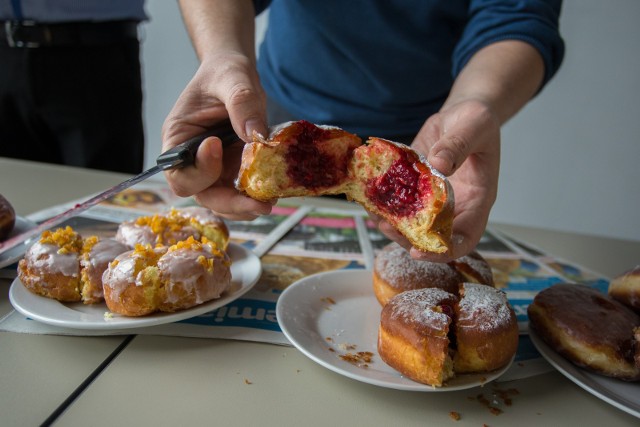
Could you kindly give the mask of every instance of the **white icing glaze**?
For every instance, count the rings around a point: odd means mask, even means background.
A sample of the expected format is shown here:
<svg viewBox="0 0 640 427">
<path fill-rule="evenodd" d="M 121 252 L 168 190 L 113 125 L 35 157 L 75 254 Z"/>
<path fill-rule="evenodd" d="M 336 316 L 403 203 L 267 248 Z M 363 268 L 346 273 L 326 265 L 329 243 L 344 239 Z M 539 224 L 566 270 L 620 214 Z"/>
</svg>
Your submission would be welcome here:
<svg viewBox="0 0 640 427">
<path fill-rule="evenodd" d="M 113 239 L 100 239 L 91 249 L 88 258 L 81 261 L 83 267 L 90 265 L 94 267 L 104 265 L 114 260 L 119 255 L 129 250 L 126 245 Z"/>
<path fill-rule="evenodd" d="M 158 242 L 158 237 L 148 225 L 139 225 L 134 221 L 128 221 L 120 224 L 115 239 L 133 249 L 136 244 L 150 245 L 155 246 Z M 201 234 L 193 227 L 189 225 L 186 225 L 178 230 L 173 230 L 169 233 L 165 233 L 164 239 L 175 239 L 175 241 L 186 240 L 189 236 L 193 236 L 198 240 Z M 164 244 L 170 243 L 164 240 Z"/>
<path fill-rule="evenodd" d="M 206 208 L 197 206 L 188 207 L 182 208 L 178 211 L 179 215 L 186 218 L 192 218 L 198 222 L 202 224 L 218 224 L 223 223 L 222 219 L 210 210 Z"/>
<path fill-rule="evenodd" d="M 25 254 L 25 258 L 30 268 L 41 271 L 46 274 L 61 274 L 68 277 L 78 277 L 80 270 L 79 255 L 76 253 L 61 254 L 57 252 L 61 249 L 56 245 L 50 244 L 44 244 L 40 242 L 36 242 Z"/>
<path fill-rule="evenodd" d="M 158 267 L 161 273 L 167 293 L 167 302 L 172 303 L 178 302 L 178 298 L 174 292 L 174 287 L 179 284 L 190 294 L 195 296 L 195 300 L 197 304 L 219 297 L 230 285 L 230 277 L 229 268 L 222 263 L 224 258 L 214 255 L 208 246 L 204 245 L 202 250 L 197 251 L 189 248 L 178 249 L 167 253 L 158 260 Z M 214 260 L 213 270 L 209 271 L 197 261 L 200 256 Z"/>
</svg>

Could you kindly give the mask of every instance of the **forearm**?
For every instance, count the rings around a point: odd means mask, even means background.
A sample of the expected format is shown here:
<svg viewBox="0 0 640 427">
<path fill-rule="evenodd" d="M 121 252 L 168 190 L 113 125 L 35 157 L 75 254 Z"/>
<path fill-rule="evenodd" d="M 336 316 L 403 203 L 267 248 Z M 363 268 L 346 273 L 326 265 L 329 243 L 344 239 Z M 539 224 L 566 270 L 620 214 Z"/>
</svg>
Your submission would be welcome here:
<svg viewBox="0 0 640 427">
<path fill-rule="evenodd" d="M 444 105 L 442 110 L 466 100 L 474 100 L 482 102 L 491 109 L 502 125 L 520 110 L 536 93 L 539 89 L 544 77 L 544 64 L 542 58 L 536 49 L 527 43 L 515 40 L 508 40 L 489 45 L 477 52 L 470 60 L 458 76 Z"/>
<path fill-rule="evenodd" d="M 222 52 L 243 54 L 255 62 L 255 40 L 254 8 L 252 0 L 180 0 L 179 2 L 184 22 L 198 56 L 201 61 L 210 55 L 214 55 Z"/>
</svg>

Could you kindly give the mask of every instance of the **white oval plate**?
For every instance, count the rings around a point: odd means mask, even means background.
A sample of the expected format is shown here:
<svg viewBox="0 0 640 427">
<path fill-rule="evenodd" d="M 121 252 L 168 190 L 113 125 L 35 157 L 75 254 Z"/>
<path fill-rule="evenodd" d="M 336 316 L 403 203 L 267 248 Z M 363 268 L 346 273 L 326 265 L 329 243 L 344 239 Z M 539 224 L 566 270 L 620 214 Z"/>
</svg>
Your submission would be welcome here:
<svg viewBox="0 0 640 427">
<path fill-rule="evenodd" d="M 403 376 L 385 363 L 377 353 L 377 338 L 381 307 L 374 296 L 372 284 L 372 272 L 365 270 L 339 270 L 309 276 L 288 287 L 279 297 L 276 308 L 277 318 L 282 331 L 292 344 L 312 360 L 337 373 L 362 382 L 382 387 L 401 390 L 429 392 L 441 392 L 465 389 L 481 386 L 499 377 L 509 368 L 510 364 L 499 370 L 487 373 L 458 375 L 439 388 L 415 382 Z M 370 352 L 374 355 L 370 363 L 350 363 L 340 357 L 356 352 Z"/>
<path fill-rule="evenodd" d="M 529 330 L 529 335 L 535 347 L 548 362 L 567 378 L 588 392 L 608 403 L 636 417 L 640 418 L 640 383 L 628 382 L 592 373 L 575 365 L 548 346 L 530 327 Z"/>
<path fill-rule="evenodd" d="M 114 330 L 136 328 L 171 323 L 200 315 L 212 311 L 229 303 L 239 298 L 253 287 L 260 277 L 262 270 L 260 259 L 252 252 L 242 246 L 231 243 L 227 249 L 232 262 L 231 268 L 232 280 L 231 290 L 224 293 L 221 298 L 205 303 L 189 309 L 171 313 L 157 313 L 141 317 L 128 317 L 115 314 L 111 317 L 104 315 L 109 312 L 105 303 L 87 305 L 80 303 L 64 303 L 34 294 L 27 290 L 19 279 L 15 279 L 11 287 L 9 295 L 11 303 L 16 310 L 29 318 L 47 324 L 68 328 L 98 330 Z"/>
<path fill-rule="evenodd" d="M 0 254 L 0 268 L 3 268 L 12 264 L 20 260 L 23 256 L 31 240 L 28 240 L 25 244 L 21 244 L 7 251 Z M 16 217 L 15 225 L 7 239 L 26 231 L 37 226 L 36 223 L 28 219 L 21 217 Z"/>
</svg>

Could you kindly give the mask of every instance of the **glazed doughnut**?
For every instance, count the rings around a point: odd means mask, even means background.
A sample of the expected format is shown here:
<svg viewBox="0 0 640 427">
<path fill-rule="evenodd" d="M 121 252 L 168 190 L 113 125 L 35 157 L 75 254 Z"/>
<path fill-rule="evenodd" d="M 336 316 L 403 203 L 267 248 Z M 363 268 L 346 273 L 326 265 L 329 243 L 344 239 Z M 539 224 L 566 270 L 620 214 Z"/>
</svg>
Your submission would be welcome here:
<svg viewBox="0 0 640 427">
<path fill-rule="evenodd" d="M 640 265 L 633 269 L 613 279 L 609 284 L 608 293 L 610 296 L 636 311 L 640 313 Z"/>
<path fill-rule="evenodd" d="M 637 329 L 640 324 L 640 316 L 624 305 L 607 295 L 585 285 L 573 284 L 557 284 L 538 293 L 527 309 L 531 328 L 553 349 L 574 364 L 596 373 L 629 381 L 640 381 L 640 364 L 638 360 L 640 349 L 637 339 Z"/>
<path fill-rule="evenodd" d="M 216 243 L 220 249 L 226 249 L 229 238 L 229 231 L 223 220 L 208 209 L 201 207 L 187 207 L 189 208 L 173 209 L 166 213 L 149 216 L 143 216 L 131 221 L 125 221 L 119 225 L 115 239 L 133 249 L 137 245 L 149 245 L 153 246 L 160 245 L 171 246 L 192 236 L 197 240 L 203 235 L 211 242 Z"/>
<path fill-rule="evenodd" d="M 478 283 L 493 286 L 493 278 L 491 268 L 481 255 L 475 251 L 450 263 L 437 263 L 413 259 L 407 251 L 397 243 L 393 242 L 384 247 L 375 257 L 373 272 L 373 287 L 376 298 L 383 306 L 394 296 L 404 291 L 432 287 L 440 288 L 451 293 L 457 293 L 460 284 L 464 282 Z"/>
<path fill-rule="evenodd" d="M 102 301 L 102 284 L 101 277 L 109 262 L 121 253 L 129 250 L 126 246 L 112 239 L 101 239 L 95 236 L 84 238 L 70 227 L 49 231 L 45 231 L 39 240 L 27 250 L 23 259 L 18 262 L 18 277 L 25 287 L 33 293 L 50 298 L 65 302 L 76 302 L 81 301 L 86 304 L 92 304 Z"/>
<path fill-rule="evenodd" d="M 403 375 L 418 382 L 438 387 L 458 374 L 488 372 L 506 366 L 516 353 L 518 341 L 518 329 L 516 317 L 503 292 L 489 286 L 463 282 L 455 295 L 438 288 L 424 288 L 402 292 L 389 300 L 382 310 L 378 336 L 378 352 L 383 361 Z"/>
<path fill-rule="evenodd" d="M 220 297 L 231 285 L 230 257 L 215 244 L 203 236 L 199 242 L 191 236 L 169 247 L 163 246 L 137 245 L 134 250 L 121 254 L 112 262 L 104 273 L 103 280 L 105 302 L 110 311 L 126 316 L 142 316 L 156 312 L 172 312 L 189 308 Z"/>
<path fill-rule="evenodd" d="M 107 268 L 110 262 L 114 260 L 117 256 L 129 250 L 125 245 L 113 239 L 107 238 L 102 239 L 96 236 L 91 236 L 84 239 L 82 253 L 80 259 L 81 285 L 81 293 L 82 301 L 87 304 L 91 304 L 101 302 L 104 296 L 103 292 L 102 275 Z"/>
<path fill-rule="evenodd" d="M 255 133 L 251 143 L 245 145 L 236 186 L 238 190 L 257 200 L 267 201 L 282 197 L 305 196 L 317 196 L 342 193 L 363 206 L 369 211 L 382 217 L 401 233 L 417 248 L 423 251 L 442 253 L 449 250 L 453 209 L 453 195 L 447 179 L 432 168 L 425 159 L 407 146 L 379 138 L 370 138 L 364 146 L 357 136 L 335 127 L 317 126 L 305 121 L 287 123 L 272 132 L 267 140 Z"/>
<path fill-rule="evenodd" d="M 0 194 L 0 241 L 6 239 L 15 226 L 16 217 L 15 210 L 5 197 Z"/>
</svg>

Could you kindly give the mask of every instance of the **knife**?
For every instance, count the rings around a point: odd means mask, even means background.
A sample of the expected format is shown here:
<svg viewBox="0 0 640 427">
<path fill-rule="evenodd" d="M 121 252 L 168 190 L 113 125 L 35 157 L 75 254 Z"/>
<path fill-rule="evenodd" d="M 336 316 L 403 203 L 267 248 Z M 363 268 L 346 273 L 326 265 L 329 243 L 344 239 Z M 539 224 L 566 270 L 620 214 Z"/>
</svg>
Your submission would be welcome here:
<svg viewBox="0 0 640 427">
<path fill-rule="evenodd" d="M 83 202 L 78 204 L 64 212 L 45 221 L 37 226 L 0 243 L 0 255 L 21 244 L 29 245 L 33 236 L 40 234 L 44 231 L 60 224 L 70 218 L 74 217 L 93 206 L 126 189 L 152 176 L 161 171 L 186 167 L 195 163 L 195 156 L 198 148 L 205 138 L 216 136 L 221 139 L 224 148 L 241 139 L 233 130 L 230 121 L 226 119 L 208 130 L 204 133 L 190 139 L 164 152 L 157 157 L 155 166 Z"/>
</svg>

